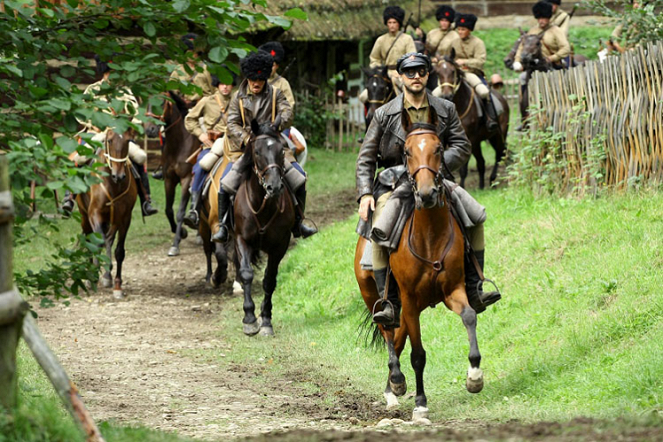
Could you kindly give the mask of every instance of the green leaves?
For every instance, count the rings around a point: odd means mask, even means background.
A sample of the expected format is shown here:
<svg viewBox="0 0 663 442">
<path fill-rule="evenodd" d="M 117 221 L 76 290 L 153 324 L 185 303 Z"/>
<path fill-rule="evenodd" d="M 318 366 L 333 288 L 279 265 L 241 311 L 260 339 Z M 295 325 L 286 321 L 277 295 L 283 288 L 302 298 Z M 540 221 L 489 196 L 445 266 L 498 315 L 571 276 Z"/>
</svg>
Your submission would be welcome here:
<svg viewBox="0 0 663 442">
<path fill-rule="evenodd" d="M 215 47 L 208 53 L 210 60 L 217 63 L 221 63 L 225 61 L 228 55 L 228 49 L 225 47 L 221 46 L 217 46 Z"/>
<path fill-rule="evenodd" d="M 144 24 L 143 28 L 145 32 L 148 37 L 154 37 L 156 34 L 156 29 L 155 25 L 151 22 L 148 22 Z"/>
<path fill-rule="evenodd" d="M 292 8 L 287 11 L 283 16 L 299 20 L 307 20 L 308 18 L 307 14 L 302 9 L 298 8 Z"/>
</svg>

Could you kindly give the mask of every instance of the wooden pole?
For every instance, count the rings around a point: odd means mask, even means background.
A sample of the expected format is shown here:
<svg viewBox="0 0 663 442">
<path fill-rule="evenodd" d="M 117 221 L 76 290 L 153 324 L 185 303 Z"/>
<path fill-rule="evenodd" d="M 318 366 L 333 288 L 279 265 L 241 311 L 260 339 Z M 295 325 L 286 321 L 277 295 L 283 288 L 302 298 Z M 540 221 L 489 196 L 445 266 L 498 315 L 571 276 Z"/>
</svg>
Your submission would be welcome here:
<svg viewBox="0 0 663 442">
<path fill-rule="evenodd" d="M 343 103 L 341 98 L 338 98 L 338 104 L 339 126 L 339 131 L 338 148 L 338 152 L 342 152 L 343 148 L 344 120 L 345 115 L 344 114 L 343 107 Z"/>
<path fill-rule="evenodd" d="M 8 411 L 12 410 L 16 404 L 17 384 L 16 361 L 16 351 L 21 334 L 22 320 L 28 306 L 13 289 L 12 246 L 12 225 L 14 213 L 9 184 L 9 176 L 7 159 L 4 154 L 0 154 L 0 406 Z"/>
</svg>

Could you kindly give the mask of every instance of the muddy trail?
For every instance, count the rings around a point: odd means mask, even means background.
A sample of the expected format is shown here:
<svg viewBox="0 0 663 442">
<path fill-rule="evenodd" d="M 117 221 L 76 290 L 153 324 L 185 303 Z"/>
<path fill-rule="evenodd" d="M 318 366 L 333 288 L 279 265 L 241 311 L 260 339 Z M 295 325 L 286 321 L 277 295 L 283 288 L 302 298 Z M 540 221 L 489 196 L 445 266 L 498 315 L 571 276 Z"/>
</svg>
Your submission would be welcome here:
<svg viewBox="0 0 663 442">
<path fill-rule="evenodd" d="M 258 366 L 217 365 L 205 358 L 204 352 L 214 351 L 222 356 L 234 350 L 219 331 L 218 313 L 241 301 L 240 295 L 233 294 L 230 281 L 217 290 L 204 283 L 204 254 L 192 240 L 182 242 L 181 257 L 166 257 L 167 245 L 159 250 L 128 250 L 125 277 L 126 299 L 114 300 L 111 290 L 102 290 L 70 305 L 38 310 L 40 328 L 81 391 L 84 401 L 97 421 L 110 420 L 123 424 L 138 424 L 164 431 L 176 431 L 180 435 L 207 440 L 225 440 L 230 439 L 293 441 L 310 440 L 388 441 L 463 440 L 634 440 L 663 440 L 663 428 L 599 428 L 595 422 L 578 420 L 566 424 L 550 423 L 523 425 L 519 423 L 493 424 L 477 421 L 456 421 L 436 422 L 430 427 L 415 427 L 409 422 L 411 406 L 387 413 L 383 402 L 371 402 L 355 393 L 335 394 L 336 400 L 332 406 L 325 398 L 324 377 L 315 379 L 321 393 L 313 393 L 305 384 L 311 380 L 292 367 L 274 389 L 266 383 Z M 353 190 L 335 196 L 325 195 L 311 198 L 310 215 L 322 227 L 350 216 L 356 209 Z M 412 396 L 403 403 L 412 405 Z"/>
</svg>

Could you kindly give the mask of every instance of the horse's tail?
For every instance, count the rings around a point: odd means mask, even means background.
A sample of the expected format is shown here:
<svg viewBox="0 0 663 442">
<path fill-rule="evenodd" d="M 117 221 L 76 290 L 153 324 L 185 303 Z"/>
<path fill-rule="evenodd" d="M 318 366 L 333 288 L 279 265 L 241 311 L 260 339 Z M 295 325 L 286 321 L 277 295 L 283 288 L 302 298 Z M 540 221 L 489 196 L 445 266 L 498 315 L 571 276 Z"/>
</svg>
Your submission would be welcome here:
<svg viewBox="0 0 663 442">
<path fill-rule="evenodd" d="M 358 337 L 357 341 L 363 341 L 364 345 L 375 350 L 385 349 L 386 343 L 378 326 L 373 322 L 372 317 L 373 316 L 371 311 L 367 309 L 364 312 L 363 318 L 358 326 Z"/>
</svg>

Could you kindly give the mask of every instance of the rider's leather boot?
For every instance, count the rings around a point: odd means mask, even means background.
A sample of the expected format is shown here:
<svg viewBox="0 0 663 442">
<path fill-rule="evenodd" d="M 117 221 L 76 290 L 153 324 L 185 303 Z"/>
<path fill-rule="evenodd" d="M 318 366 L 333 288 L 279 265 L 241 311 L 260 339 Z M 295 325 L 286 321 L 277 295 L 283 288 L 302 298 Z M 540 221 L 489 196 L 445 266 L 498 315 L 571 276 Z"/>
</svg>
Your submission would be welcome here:
<svg viewBox="0 0 663 442">
<path fill-rule="evenodd" d="M 218 218 L 219 228 L 216 234 L 212 237 L 212 241 L 219 243 L 226 243 L 228 240 L 229 232 L 226 223 L 227 216 L 230 206 L 230 195 L 226 192 L 218 192 Z"/>
<path fill-rule="evenodd" d="M 486 122 L 486 126 L 489 131 L 496 131 L 499 127 L 498 116 L 491 97 L 489 96 L 488 98 L 484 99 L 484 101 L 487 117 Z"/>
<path fill-rule="evenodd" d="M 378 312 L 373 315 L 373 322 L 388 327 L 398 328 L 400 325 L 399 317 L 401 305 L 399 295 L 397 284 L 393 275 L 390 275 L 389 287 L 388 288 L 387 299 L 390 303 L 384 302 L 382 306 L 382 311 Z M 380 298 L 384 300 L 384 296 L 387 274 L 387 268 L 374 270 L 374 275 Z"/>
<path fill-rule="evenodd" d="M 304 184 L 295 192 L 295 196 L 300 210 L 296 209 L 295 214 L 295 224 L 292 230 L 293 236 L 296 238 L 300 237 L 305 238 L 309 237 L 318 232 L 317 228 L 308 226 L 302 223 L 303 219 L 303 215 L 305 211 L 306 201 L 306 189 Z"/>
<path fill-rule="evenodd" d="M 471 258 L 466 253 L 465 260 L 465 274 L 466 292 L 470 305 L 478 314 L 486 310 L 486 307 L 493 304 L 501 299 L 501 295 L 498 291 L 494 291 L 483 293 L 482 281 Z M 484 259 L 485 250 L 474 251 L 475 256 L 483 273 Z"/>
<path fill-rule="evenodd" d="M 201 193 L 200 191 L 196 192 L 192 191 L 191 196 L 190 211 L 184 216 L 183 221 L 185 225 L 193 229 L 197 229 L 199 222 L 199 204 Z"/>
<path fill-rule="evenodd" d="M 70 216 L 75 204 L 74 200 L 74 196 L 70 191 L 66 190 L 65 193 L 64 199 L 61 207 L 64 215 L 66 216 Z"/>
<path fill-rule="evenodd" d="M 143 166 L 134 163 L 134 169 L 138 176 L 136 177 L 137 191 L 140 200 L 142 215 L 145 217 L 158 213 L 158 210 L 151 205 L 150 189 L 149 184 L 149 180 Z"/>
</svg>

